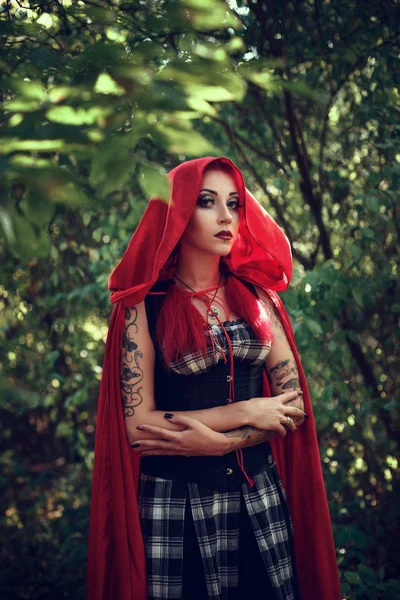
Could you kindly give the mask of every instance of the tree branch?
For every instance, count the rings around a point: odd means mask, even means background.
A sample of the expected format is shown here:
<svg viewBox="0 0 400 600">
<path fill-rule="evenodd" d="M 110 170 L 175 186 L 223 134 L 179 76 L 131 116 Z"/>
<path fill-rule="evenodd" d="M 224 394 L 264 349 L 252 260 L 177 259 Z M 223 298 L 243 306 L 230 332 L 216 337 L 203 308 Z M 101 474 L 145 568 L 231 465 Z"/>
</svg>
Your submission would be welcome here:
<svg viewBox="0 0 400 600">
<path fill-rule="evenodd" d="M 245 164 L 247 169 L 252 175 L 258 185 L 268 198 L 277 215 L 278 219 L 282 225 L 289 240 L 294 239 L 294 233 L 292 229 L 291 224 L 287 221 L 282 209 L 277 200 L 268 189 L 263 179 L 245 153 L 239 145 L 237 145 L 237 151 L 240 153 L 241 159 Z M 293 256 L 303 265 L 306 270 L 311 269 L 313 266 L 307 258 L 292 247 Z"/>
<path fill-rule="evenodd" d="M 286 175 L 287 173 L 284 165 L 272 154 L 263 149 L 258 148 L 247 139 L 237 132 L 235 132 L 235 137 L 244 145 L 255 153 L 255 154 L 273 164 L 279 169 L 281 169 Z M 226 131 L 230 126 L 224 120 L 214 117 L 213 120 L 223 126 Z"/>
<path fill-rule="evenodd" d="M 272 132 L 273 136 L 276 141 L 285 160 L 288 165 L 290 166 L 291 157 L 290 156 L 285 145 L 284 145 L 283 140 L 279 135 L 272 117 L 266 108 L 264 98 L 259 87 L 254 84 L 250 83 L 248 88 L 253 91 L 254 95 L 257 97 L 258 105 L 261 111 L 263 116 L 267 122 Z"/>
</svg>

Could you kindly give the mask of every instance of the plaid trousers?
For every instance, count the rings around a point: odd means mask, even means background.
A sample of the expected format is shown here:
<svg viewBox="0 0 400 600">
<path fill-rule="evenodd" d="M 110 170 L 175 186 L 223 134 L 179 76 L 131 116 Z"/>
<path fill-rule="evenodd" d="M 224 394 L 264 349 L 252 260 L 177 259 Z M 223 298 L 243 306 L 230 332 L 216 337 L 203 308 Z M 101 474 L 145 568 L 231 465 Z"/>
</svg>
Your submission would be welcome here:
<svg viewBox="0 0 400 600">
<path fill-rule="evenodd" d="M 231 492 L 218 492 L 197 483 L 168 480 L 141 473 L 138 502 L 147 563 L 148 589 L 148 600 L 182 599 L 182 572 L 184 545 L 185 506 L 188 497 L 201 556 L 209 600 L 229 600 L 229 590 L 237 588 L 239 580 L 239 528 L 240 506 L 245 505 L 269 581 L 274 592 L 274 600 L 294 600 L 298 597 L 295 591 L 291 524 L 284 491 L 271 455 L 266 471 L 253 477 L 255 485 L 251 488 L 245 481 L 239 490 Z M 263 596 L 261 589 L 258 597 L 262 600 Z"/>
</svg>

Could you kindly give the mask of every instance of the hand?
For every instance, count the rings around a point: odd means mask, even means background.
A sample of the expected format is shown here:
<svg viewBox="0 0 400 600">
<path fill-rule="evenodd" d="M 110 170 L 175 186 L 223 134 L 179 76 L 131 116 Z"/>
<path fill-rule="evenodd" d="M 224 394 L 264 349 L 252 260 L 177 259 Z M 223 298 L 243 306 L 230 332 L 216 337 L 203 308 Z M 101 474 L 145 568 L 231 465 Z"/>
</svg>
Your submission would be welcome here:
<svg viewBox="0 0 400 600">
<path fill-rule="evenodd" d="M 164 455 L 197 456 L 220 456 L 224 454 L 228 451 L 230 444 L 228 439 L 222 434 L 214 431 L 205 425 L 194 419 L 185 415 L 178 415 L 169 419 L 170 422 L 186 427 L 181 431 L 173 431 L 163 428 L 144 424 L 140 426 L 141 430 L 153 435 L 152 439 L 137 440 L 138 446 L 133 449 L 141 454 L 139 456 Z"/>
<path fill-rule="evenodd" d="M 304 402 L 303 395 L 301 395 L 296 399 L 288 402 L 286 406 L 294 406 L 304 412 Z M 304 413 L 304 416 L 299 416 L 294 418 L 294 421 L 297 427 L 299 427 L 304 423 L 305 419 L 305 414 L 307 413 Z"/>
<path fill-rule="evenodd" d="M 300 392 L 292 391 L 269 398 L 263 397 L 249 399 L 250 417 L 250 424 L 258 429 L 275 431 L 284 437 L 286 434 L 286 427 L 296 433 L 298 424 L 304 423 L 305 412 L 292 404 L 302 397 Z M 288 422 L 288 417 L 293 420 Z"/>
</svg>

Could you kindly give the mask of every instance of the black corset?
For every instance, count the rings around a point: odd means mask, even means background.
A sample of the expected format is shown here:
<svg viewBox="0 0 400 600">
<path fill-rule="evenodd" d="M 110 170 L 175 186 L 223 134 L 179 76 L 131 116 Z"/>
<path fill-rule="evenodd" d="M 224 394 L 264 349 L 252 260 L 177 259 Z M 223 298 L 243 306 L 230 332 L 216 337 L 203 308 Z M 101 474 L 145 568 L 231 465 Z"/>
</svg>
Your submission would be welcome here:
<svg viewBox="0 0 400 600">
<path fill-rule="evenodd" d="M 154 334 L 156 317 L 161 306 L 163 296 L 147 296 L 145 300 L 150 332 L 156 349 L 156 356 L 154 376 L 155 380 L 155 398 L 157 410 L 173 412 L 199 410 L 223 405 L 227 403 L 229 395 L 229 363 L 220 362 L 205 373 L 194 375 L 180 375 L 165 366 L 156 343 Z M 236 452 L 234 451 L 223 456 L 184 457 L 180 456 L 155 456 L 141 458 L 141 471 L 147 474 L 167 479 L 196 482 L 219 491 L 227 491 L 238 489 L 246 480 L 237 462 Z M 236 401 L 243 401 L 262 395 L 262 382 L 263 364 L 252 366 L 245 360 L 234 360 L 234 385 Z M 266 443 L 243 449 L 244 468 L 250 477 L 265 470 L 271 455 L 270 444 Z"/>
</svg>

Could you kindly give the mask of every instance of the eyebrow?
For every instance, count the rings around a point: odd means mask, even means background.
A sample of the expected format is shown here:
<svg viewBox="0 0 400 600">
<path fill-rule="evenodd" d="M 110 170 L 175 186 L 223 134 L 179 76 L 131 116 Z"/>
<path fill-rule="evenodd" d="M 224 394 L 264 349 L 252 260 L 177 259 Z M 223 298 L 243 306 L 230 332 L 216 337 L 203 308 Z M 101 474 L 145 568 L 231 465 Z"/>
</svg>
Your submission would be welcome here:
<svg viewBox="0 0 400 600">
<path fill-rule="evenodd" d="M 211 193 L 215 195 L 217 195 L 219 194 L 215 191 L 210 189 L 204 188 L 199 191 L 206 191 Z M 230 191 L 229 196 L 235 195 L 239 195 L 238 192 L 231 192 Z"/>
</svg>

